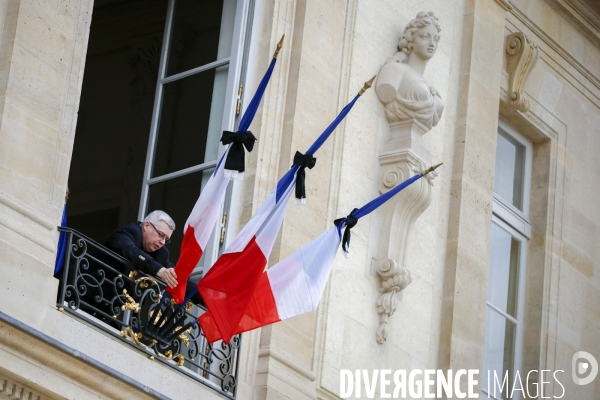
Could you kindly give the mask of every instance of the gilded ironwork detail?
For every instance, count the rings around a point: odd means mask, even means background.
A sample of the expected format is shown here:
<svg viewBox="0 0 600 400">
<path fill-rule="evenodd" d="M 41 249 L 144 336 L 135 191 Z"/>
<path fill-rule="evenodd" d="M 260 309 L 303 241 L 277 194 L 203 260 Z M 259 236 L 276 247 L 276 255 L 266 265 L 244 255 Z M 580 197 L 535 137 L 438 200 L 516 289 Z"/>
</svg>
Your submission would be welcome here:
<svg viewBox="0 0 600 400">
<path fill-rule="evenodd" d="M 126 328 L 120 332 L 121 336 L 125 338 L 129 337 L 133 340 L 135 344 L 143 348 L 147 348 L 146 347 L 143 343 L 141 343 L 140 339 L 142 339 L 142 334 L 140 333 L 134 333 L 132 329 L 128 327 L 129 328 Z"/>
<path fill-rule="evenodd" d="M 150 285 L 154 285 L 157 287 L 159 287 L 158 283 L 153 278 L 149 277 L 141 277 L 134 281 L 137 283 L 139 283 L 140 288 L 146 288 Z"/>
<path fill-rule="evenodd" d="M 99 329 L 146 353 L 150 360 L 161 362 L 179 371 L 186 370 L 185 374 L 230 399 L 235 399 L 237 387 L 237 375 L 241 336 L 235 336 L 229 344 L 220 343 L 213 345 L 208 343 L 197 320 L 205 309 L 202 305 L 187 303 L 182 307 L 172 302 L 170 298 L 162 299 L 164 284 L 138 270 L 129 262 L 69 228 L 58 228 L 67 233 L 67 250 L 61 274 L 57 307 L 59 311 L 68 312 L 76 318 L 82 319 Z M 109 264 L 106 259 L 116 261 Z"/>
<path fill-rule="evenodd" d="M 125 297 L 125 301 L 126 303 L 121 306 L 122 311 L 129 310 L 130 310 L 136 313 L 140 312 L 140 305 L 128 294 L 126 289 L 123 289 L 123 296 Z M 116 315 L 112 317 L 116 318 Z"/>
</svg>

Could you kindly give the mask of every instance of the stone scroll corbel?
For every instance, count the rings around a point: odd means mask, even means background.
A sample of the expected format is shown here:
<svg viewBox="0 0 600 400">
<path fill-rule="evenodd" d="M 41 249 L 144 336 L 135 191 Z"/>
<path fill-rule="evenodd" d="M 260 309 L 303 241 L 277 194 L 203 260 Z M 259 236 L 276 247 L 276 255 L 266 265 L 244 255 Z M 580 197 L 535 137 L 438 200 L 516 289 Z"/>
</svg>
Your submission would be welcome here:
<svg viewBox="0 0 600 400">
<path fill-rule="evenodd" d="M 389 320 L 396 310 L 398 299 L 398 294 L 408 286 L 412 280 L 411 272 L 404 263 L 407 238 L 414 222 L 427 208 L 431 202 L 433 180 L 438 174 L 434 171 L 405 189 L 395 198 L 387 202 L 384 206 L 378 253 L 380 257 L 375 268 L 380 280 L 379 296 L 377 300 L 377 311 L 379 315 L 379 324 L 376 330 L 377 343 L 382 344 L 387 338 L 389 330 Z M 416 174 L 424 171 L 431 163 L 422 159 L 432 157 L 428 154 L 423 154 L 424 148 L 419 155 L 409 147 L 418 147 L 416 142 L 412 142 L 412 146 L 385 153 L 380 156 L 380 191 L 383 193 L 405 180 Z M 410 123 L 403 126 L 405 134 L 409 131 L 420 131 L 417 125 Z"/>
<path fill-rule="evenodd" d="M 537 46 L 521 32 L 515 32 L 507 37 L 506 48 L 507 71 L 509 75 L 508 80 L 508 89 L 509 105 L 522 112 L 528 111 L 530 106 L 529 102 L 524 96 L 525 84 L 538 58 L 539 51 Z"/>
</svg>

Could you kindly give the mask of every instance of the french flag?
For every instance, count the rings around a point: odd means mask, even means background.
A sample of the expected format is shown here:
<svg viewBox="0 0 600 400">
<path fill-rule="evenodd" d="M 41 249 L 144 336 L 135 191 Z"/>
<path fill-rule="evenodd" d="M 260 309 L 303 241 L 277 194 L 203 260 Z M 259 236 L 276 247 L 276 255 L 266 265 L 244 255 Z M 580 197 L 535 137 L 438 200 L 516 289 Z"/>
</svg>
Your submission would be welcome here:
<svg viewBox="0 0 600 400">
<path fill-rule="evenodd" d="M 229 343 L 246 311 L 260 280 L 282 222 L 289 199 L 297 181 L 301 183 L 296 191 L 300 204 L 304 203 L 304 169 L 313 167 L 316 160 L 312 157 L 350 111 L 356 102 L 371 85 L 375 78 L 375 77 L 367 81 L 351 102 L 346 105 L 334 120 L 313 143 L 305 154 L 297 153 L 292 167 L 281 179 L 274 190 L 232 243 L 198 284 L 197 287 L 209 310 L 198 319 L 208 340 L 212 332 L 218 331 L 224 342 Z"/>
<path fill-rule="evenodd" d="M 202 256 L 219 215 L 226 191 L 230 178 L 226 177 L 224 173 L 224 166 L 229 147 L 221 158 L 214 172 L 209 179 L 205 187 L 202 191 L 187 220 L 184 227 L 184 235 L 181 247 L 181 254 L 175 267 L 175 272 L 178 277 L 178 283 L 176 287 L 172 288 L 167 286 L 166 289 L 169 292 L 176 303 L 180 304 L 185 300 L 186 283 L 188 278 L 198 264 Z"/>
<path fill-rule="evenodd" d="M 246 309 L 239 323 L 232 333 L 234 335 L 254 329 L 305 313 L 316 310 L 329 277 L 336 254 L 342 239 L 341 230 L 344 225 L 339 225 L 330 229 L 317 238 L 274 266 L 262 273 Z M 199 318 L 205 336 L 210 343 L 222 339 L 228 343 L 228 338 L 222 337 L 216 325 L 203 320 L 206 313 Z"/>
<path fill-rule="evenodd" d="M 242 178 L 244 170 L 244 146 L 251 152 L 255 139 L 251 132 L 247 131 L 256 113 L 271 77 L 275 66 L 278 54 L 283 44 L 284 36 L 282 36 L 267 70 L 243 115 L 239 125 L 237 133 L 225 132 L 221 140 L 228 145 L 208 183 L 202 191 L 184 227 L 184 237 L 182 241 L 180 256 L 175 267 L 178 284 L 173 288 L 166 288 L 176 303 L 181 304 L 185 301 L 185 294 L 188 278 L 200 261 L 217 220 L 223 203 L 230 178 Z M 226 169 L 227 165 L 235 166 L 238 170 Z M 228 137 L 227 141 L 223 140 Z"/>
<path fill-rule="evenodd" d="M 298 166 L 295 165 L 287 172 L 254 215 L 226 250 L 199 283 L 197 287 L 209 310 L 198 319 L 204 332 L 221 332 L 220 336 L 228 344 L 245 311 L 263 272 L 282 223 L 291 196 L 294 191 Z"/>
<path fill-rule="evenodd" d="M 248 297 L 246 308 L 239 317 L 237 325 L 225 334 L 210 311 L 202 315 L 199 319 L 205 336 L 210 343 L 222 339 L 227 344 L 233 335 L 280 321 L 305 313 L 316 310 L 330 274 L 337 251 L 341 243 L 346 254 L 350 243 L 350 231 L 362 217 L 368 215 L 405 188 L 429 173 L 433 173 L 442 164 L 438 164 L 406 180 L 386 193 L 372 200 L 359 209 L 355 209 L 346 217 L 334 221 L 335 226 L 285 259 L 261 274 L 252 293 L 244 295 Z M 240 280 L 237 288 L 249 291 L 248 283 Z M 344 234 L 340 231 L 345 228 Z"/>
</svg>

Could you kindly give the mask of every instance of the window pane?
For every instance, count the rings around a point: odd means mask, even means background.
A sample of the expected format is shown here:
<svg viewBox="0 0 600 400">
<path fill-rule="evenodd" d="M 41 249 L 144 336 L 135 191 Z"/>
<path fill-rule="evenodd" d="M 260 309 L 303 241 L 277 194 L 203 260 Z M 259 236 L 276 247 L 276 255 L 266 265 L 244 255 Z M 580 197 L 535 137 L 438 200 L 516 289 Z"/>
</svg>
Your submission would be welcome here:
<svg viewBox="0 0 600 400">
<path fill-rule="evenodd" d="M 163 210 L 171 216 L 176 224 L 176 228 L 171 237 L 171 242 L 168 246 L 171 263 L 176 264 L 180 254 L 180 248 L 183 237 L 183 229 L 189 215 L 200 194 L 201 189 L 205 185 L 214 169 L 198 172 L 154 184 L 150 186 L 148 206 L 148 213 L 154 210 Z M 204 257 L 199 263 L 203 265 Z"/>
<path fill-rule="evenodd" d="M 167 71 L 167 76 L 169 76 L 189 70 L 229 56 L 235 15 L 235 1 L 225 0 L 200 1 L 196 0 L 176 0 L 175 5 L 171 40 Z"/>
<path fill-rule="evenodd" d="M 490 256 L 490 263 L 488 281 L 488 301 L 495 306 L 512 316 L 516 318 L 518 287 L 518 277 L 520 253 L 520 247 L 521 243 L 510 234 L 495 223 L 492 223 L 491 247 Z"/>
<path fill-rule="evenodd" d="M 190 76 L 164 85 L 164 94 L 160 118 L 153 171 L 153 178 L 206 162 L 216 160 L 222 124 L 226 85 L 227 81 L 228 67 L 224 66 L 219 68 Z"/>
<path fill-rule="evenodd" d="M 495 311 L 488 307 L 487 309 L 486 326 L 484 344 L 484 361 L 482 375 L 482 386 L 487 392 L 488 384 L 488 371 L 490 371 L 489 392 L 490 397 L 502 398 L 506 398 L 506 387 L 512 388 L 514 355 L 514 349 L 516 326 L 505 318 Z M 505 374 L 508 370 L 508 379 L 504 386 L 504 390 L 501 396 L 500 391 Z M 496 383 L 495 376 L 496 376 L 499 383 Z"/>
<path fill-rule="evenodd" d="M 524 170 L 525 154 L 525 147 L 514 139 L 500 131 L 499 131 L 497 143 L 496 160 L 494 184 L 494 191 L 521 211 L 523 211 Z"/>
</svg>

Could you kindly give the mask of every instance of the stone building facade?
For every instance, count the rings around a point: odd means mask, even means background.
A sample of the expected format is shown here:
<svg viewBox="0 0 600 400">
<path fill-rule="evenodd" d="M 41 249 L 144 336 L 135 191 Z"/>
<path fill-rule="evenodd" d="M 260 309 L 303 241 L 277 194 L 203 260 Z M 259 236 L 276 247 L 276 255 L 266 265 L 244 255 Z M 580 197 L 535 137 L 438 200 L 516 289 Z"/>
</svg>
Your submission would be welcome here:
<svg viewBox="0 0 600 400">
<path fill-rule="evenodd" d="M 591 400 L 600 397 L 600 377 L 583 386 L 573 380 L 574 354 L 582 350 L 600 359 L 600 209 L 596 198 L 600 193 L 600 62 L 600 6 L 594 0 L 225 0 L 217 11 L 221 22 L 215 56 L 200 63 L 214 69 L 212 96 L 208 129 L 202 162 L 171 168 L 155 148 L 186 145 L 173 136 L 174 145 L 160 142 L 159 93 L 182 71 L 160 67 L 165 51 L 165 21 L 182 0 L 154 2 L 2 0 L 0 6 L 0 398 L 81 399 L 110 398 L 224 399 L 215 386 L 182 372 L 170 361 L 152 359 L 129 339 L 121 339 L 61 308 L 57 301 L 59 281 L 53 277 L 58 233 L 67 186 L 73 193 L 74 220 L 114 203 L 114 222 L 110 229 L 144 214 L 152 204 L 171 206 L 180 231 L 190 208 L 164 199 L 154 204 L 153 187 L 160 183 L 150 170 L 164 161 L 163 176 L 188 168 L 206 172 L 221 149 L 215 140 L 221 130 L 235 129 L 238 92 L 242 111 L 248 103 L 282 34 L 286 38 L 277 65 L 251 129 L 259 141 L 247 156 L 245 178 L 234 183 L 224 209 L 228 216 L 221 245 L 213 240 L 213 259 L 248 220 L 291 164 L 296 149 L 303 152 L 368 80 L 395 54 L 405 26 L 421 11 L 433 11 L 442 25 L 436 54 L 428 61 L 423 77 L 444 102 L 440 120 L 429 129 L 413 119 L 391 123 L 376 88 L 367 91 L 317 155 L 317 167 L 307 172 L 307 205 L 290 205 L 268 264 L 272 266 L 331 226 L 332 222 L 428 166 L 443 162 L 435 178 L 420 181 L 354 227 L 350 259 L 338 255 L 318 310 L 243 335 L 235 370 L 236 399 L 333 399 L 341 396 L 341 370 L 481 370 L 476 392 L 484 399 L 486 367 L 519 372 L 530 389 L 544 381 L 544 396 Z M 132 92 L 109 92 L 114 111 L 92 110 L 110 82 L 89 80 L 120 61 L 129 71 L 123 85 Z M 121 180 L 118 170 L 100 167 L 93 157 L 115 148 L 131 167 L 117 189 L 103 185 L 102 175 Z M 108 130 L 122 129 L 109 119 L 125 106 L 133 110 L 122 131 L 131 135 L 116 140 Z M 128 35 L 153 6 L 162 19 L 143 25 L 148 33 L 141 39 Z M 537 372 L 541 371 L 562 371 L 556 380 Z M 133 202 L 125 202 L 122 190 L 136 194 Z M 384 398 L 378 386 L 374 397 Z M 90 180 L 98 191 L 85 187 Z"/>
</svg>

